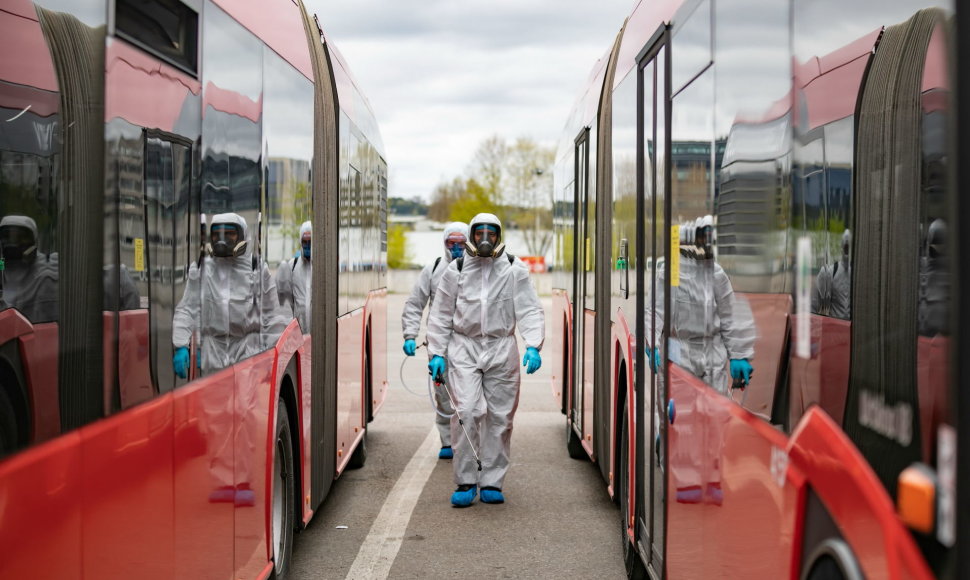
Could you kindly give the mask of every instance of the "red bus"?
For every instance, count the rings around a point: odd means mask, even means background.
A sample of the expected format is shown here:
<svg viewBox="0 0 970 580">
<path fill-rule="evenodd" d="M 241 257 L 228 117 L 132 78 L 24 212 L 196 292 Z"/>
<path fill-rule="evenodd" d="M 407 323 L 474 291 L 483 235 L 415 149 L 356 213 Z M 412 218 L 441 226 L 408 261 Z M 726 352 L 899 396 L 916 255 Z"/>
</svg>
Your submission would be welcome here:
<svg viewBox="0 0 970 580">
<path fill-rule="evenodd" d="M 0 359 L 0 574 L 39 578 L 283 578 L 288 573 L 294 531 L 306 525 L 341 472 L 365 462 L 367 428 L 386 396 L 386 164 L 376 119 L 343 59 L 299 1 L 247 2 L 220 0 L 97 0 L 86 2 L 12 0 L 0 11 Z M 207 227 L 228 213 L 246 221 L 236 258 L 209 257 Z M 300 263 L 305 297 L 298 316 L 280 281 Z M 313 223 L 312 251 L 306 264 L 295 258 L 303 222 Z M 177 331 L 189 336 L 190 364 L 176 369 Z M 243 265 L 223 280 L 213 265 L 223 258 Z M 200 305 L 187 324 L 176 316 L 191 300 Z M 208 281 L 225 294 L 201 291 Z"/>
<path fill-rule="evenodd" d="M 957 523 L 967 515 L 957 510 L 957 423 L 969 412 L 955 385 L 962 368 L 953 350 L 964 316 L 952 299 L 963 260 L 955 216 L 966 210 L 955 185 L 954 3 L 927 0 L 779 2 L 737 0 L 638 2 L 610 49 L 593 70 L 561 135 L 555 175 L 555 271 L 553 321 L 553 391 L 566 415 L 566 443 L 570 456 L 594 460 L 620 508 L 623 552 L 630 577 L 875 578 L 958 576 Z M 728 376 L 732 368 L 741 377 L 746 363 L 755 369 L 746 385 Z"/>
</svg>

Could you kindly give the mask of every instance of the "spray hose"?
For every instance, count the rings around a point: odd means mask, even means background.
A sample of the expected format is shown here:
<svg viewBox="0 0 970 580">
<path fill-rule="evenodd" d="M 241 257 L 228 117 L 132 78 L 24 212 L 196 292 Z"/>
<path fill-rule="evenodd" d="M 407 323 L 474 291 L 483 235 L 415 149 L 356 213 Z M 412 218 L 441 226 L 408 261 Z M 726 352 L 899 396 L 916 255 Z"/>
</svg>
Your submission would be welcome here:
<svg viewBox="0 0 970 580">
<path fill-rule="evenodd" d="M 429 378 L 428 387 L 428 396 L 430 403 L 436 414 L 442 417 L 451 419 L 452 415 L 451 413 L 446 413 L 439 408 L 434 396 L 432 383 Z M 419 397 L 425 396 L 408 387 L 404 377 L 403 370 L 406 363 L 412 356 L 406 356 L 402 362 L 399 369 L 399 377 L 402 385 L 406 391 L 412 395 Z M 416 351 L 426 346 L 426 342 L 417 346 Z"/>
</svg>

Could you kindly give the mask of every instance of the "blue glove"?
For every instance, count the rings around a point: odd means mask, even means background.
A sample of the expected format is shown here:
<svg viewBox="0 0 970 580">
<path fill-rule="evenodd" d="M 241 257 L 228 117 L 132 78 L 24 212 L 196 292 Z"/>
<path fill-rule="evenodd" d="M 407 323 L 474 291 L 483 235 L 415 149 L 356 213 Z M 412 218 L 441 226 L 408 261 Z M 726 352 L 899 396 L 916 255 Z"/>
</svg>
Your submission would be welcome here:
<svg viewBox="0 0 970 580">
<path fill-rule="evenodd" d="M 527 374 L 532 374 L 541 367 L 541 358 L 538 350 L 534 347 L 527 347 L 523 360 L 523 365 L 526 366 L 526 370 Z"/>
<path fill-rule="evenodd" d="M 730 374 L 733 379 L 739 379 L 743 378 L 745 384 L 749 384 L 751 375 L 753 374 L 753 368 L 747 359 L 730 359 Z"/>
<path fill-rule="evenodd" d="M 176 375 L 181 378 L 186 379 L 187 377 L 187 373 L 190 363 L 189 347 L 181 346 L 176 348 L 173 358 L 173 368 Z"/>
<path fill-rule="evenodd" d="M 444 378 L 446 370 L 446 361 L 441 355 L 435 355 L 428 364 L 429 371 L 433 379 L 438 380 Z"/>
<path fill-rule="evenodd" d="M 414 356 L 416 351 L 416 343 L 414 339 L 406 339 L 403 346 L 404 353 L 408 356 Z"/>
<path fill-rule="evenodd" d="M 648 364 L 651 370 L 655 373 L 659 372 L 661 365 L 661 361 L 660 357 L 659 348 L 650 349 L 652 348 L 646 346 L 645 352 L 647 359 Z"/>
</svg>

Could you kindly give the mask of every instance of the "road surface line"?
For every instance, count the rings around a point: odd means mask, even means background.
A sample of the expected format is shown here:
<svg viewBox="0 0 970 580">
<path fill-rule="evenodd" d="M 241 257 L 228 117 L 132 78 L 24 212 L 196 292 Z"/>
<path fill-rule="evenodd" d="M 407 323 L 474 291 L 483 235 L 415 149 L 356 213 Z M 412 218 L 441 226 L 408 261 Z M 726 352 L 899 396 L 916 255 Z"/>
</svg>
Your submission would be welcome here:
<svg viewBox="0 0 970 580">
<path fill-rule="evenodd" d="M 346 576 L 346 580 L 383 579 L 387 577 L 402 543 L 410 517 L 428 479 L 438 461 L 437 454 L 439 443 L 437 428 L 432 428 L 428 435 L 412 457 L 392 489 L 362 544 L 357 556 Z"/>
</svg>

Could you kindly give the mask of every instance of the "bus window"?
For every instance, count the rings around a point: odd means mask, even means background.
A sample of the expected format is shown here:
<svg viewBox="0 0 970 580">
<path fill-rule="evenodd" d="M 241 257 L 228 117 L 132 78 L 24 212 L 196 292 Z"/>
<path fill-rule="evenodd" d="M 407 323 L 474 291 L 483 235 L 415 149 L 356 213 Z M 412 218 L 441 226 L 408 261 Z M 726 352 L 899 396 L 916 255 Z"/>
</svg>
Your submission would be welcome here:
<svg viewBox="0 0 970 580">
<path fill-rule="evenodd" d="M 274 277 L 280 305 L 287 318 L 297 318 L 305 335 L 310 333 L 310 286 L 312 277 L 311 260 L 313 248 L 312 223 L 310 229 L 309 257 L 304 254 L 301 236 L 302 224 L 312 220 L 310 166 L 313 149 L 313 87 L 307 79 L 272 51 L 265 50 L 263 54 L 266 79 L 263 107 L 263 134 L 266 145 L 266 172 L 264 224 L 266 231 L 266 242 L 262 248 L 264 258 L 269 267 L 276 270 Z"/>
</svg>

